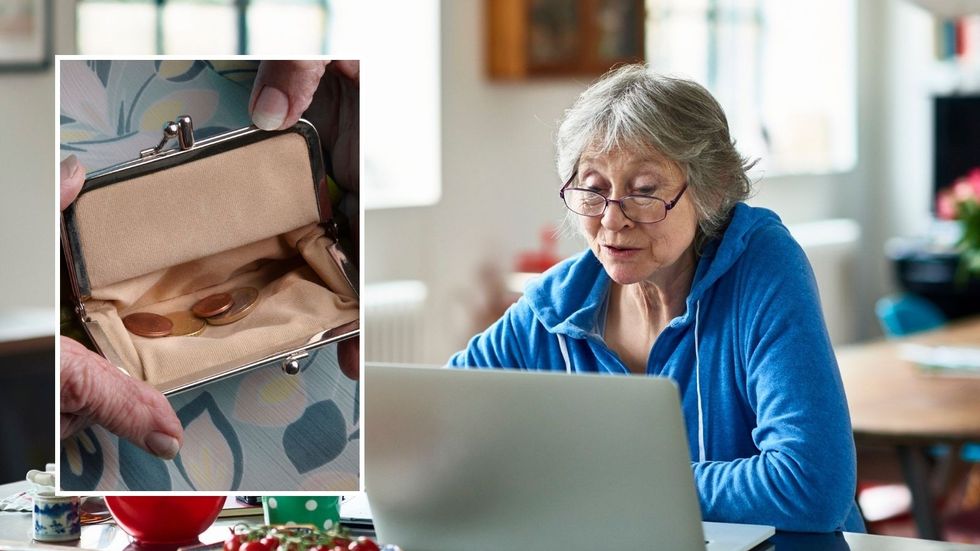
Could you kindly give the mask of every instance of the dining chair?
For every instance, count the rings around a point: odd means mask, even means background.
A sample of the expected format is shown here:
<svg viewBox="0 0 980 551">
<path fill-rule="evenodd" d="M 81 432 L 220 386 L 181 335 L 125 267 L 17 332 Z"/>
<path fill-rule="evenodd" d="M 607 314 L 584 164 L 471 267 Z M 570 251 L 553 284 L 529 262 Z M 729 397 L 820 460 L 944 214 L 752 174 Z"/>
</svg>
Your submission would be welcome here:
<svg viewBox="0 0 980 551">
<path fill-rule="evenodd" d="M 940 327 L 946 324 L 946 317 L 941 310 L 931 302 L 917 295 L 909 293 L 903 293 L 885 296 L 877 301 L 875 308 L 878 319 L 887 338 L 897 338 Z"/>
</svg>

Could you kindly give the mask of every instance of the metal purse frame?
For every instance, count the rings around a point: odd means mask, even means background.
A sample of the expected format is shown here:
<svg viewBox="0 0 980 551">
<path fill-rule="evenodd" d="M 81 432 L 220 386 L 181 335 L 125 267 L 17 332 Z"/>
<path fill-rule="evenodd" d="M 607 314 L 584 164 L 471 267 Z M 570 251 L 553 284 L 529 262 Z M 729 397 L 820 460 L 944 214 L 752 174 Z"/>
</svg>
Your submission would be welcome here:
<svg viewBox="0 0 980 551">
<path fill-rule="evenodd" d="M 198 141 L 194 139 L 192 122 L 190 116 L 182 116 L 164 125 L 162 141 L 154 148 L 142 150 L 138 159 L 115 165 L 89 174 L 79 195 L 107 186 L 122 183 L 136 177 L 164 170 L 288 133 L 298 133 L 305 139 L 309 153 L 319 220 L 327 236 L 333 241 L 327 252 L 337 264 L 354 293 L 359 296 L 358 269 L 338 243 L 338 230 L 327 191 L 325 170 L 316 130 L 311 123 L 302 119 L 292 127 L 277 131 L 264 131 L 252 126 L 217 135 Z M 172 395 L 273 362 L 280 362 L 284 373 L 293 374 L 300 372 L 300 360 L 308 355 L 308 350 L 359 335 L 359 320 L 317 334 L 304 342 L 292 343 L 288 350 L 238 365 L 218 365 L 202 373 L 178 379 L 159 389 L 166 395 Z M 61 224 L 61 239 L 73 295 L 75 311 L 82 323 L 83 328 L 98 352 L 116 366 L 122 364 L 109 348 L 99 344 L 105 340 L 89 325 L 94 323 L 85 310 L 85 302 L 91 298 L 91 290 L 79 241 L 75 208 L 74 203 L 63 210 Z M 175 138 L 179 146 L 174 149 L 162 149 Z"/>
</svg>

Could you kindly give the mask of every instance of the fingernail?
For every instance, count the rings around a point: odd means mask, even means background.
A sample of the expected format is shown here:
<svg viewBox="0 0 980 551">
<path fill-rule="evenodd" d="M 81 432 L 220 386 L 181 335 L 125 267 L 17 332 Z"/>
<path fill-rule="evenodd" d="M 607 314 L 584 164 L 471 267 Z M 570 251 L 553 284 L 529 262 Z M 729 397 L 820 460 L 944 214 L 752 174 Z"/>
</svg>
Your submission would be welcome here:
<svg viewBox="0 0 980 551">
<path fill-rule="evenodd" d="M 269 86 L 264 86 L 255 103 L 252 115 L 252 120 L 255 125 L 261 129 L 266 130 L 276 130 L 282 125 L 287 115 L 289 106 L 288 98 L 283 92 L 276 88 Z"/>
<path fill-rule="evenodd" d="M 179 444 L 176 438 L 160 432 L 152 432 L 147 437 L 145 441 L 145 446 L 154 454 L 163 459 L 173 459 L 179 451 Z"/>
<path fill-rule="evenodd" d="M 75 154 L 71 154 L 62 161 L 60 166 L 61 176 L 61 180 L 65 180 L 74 176 L 80 167 L 80 162 Z"/>
</svg>

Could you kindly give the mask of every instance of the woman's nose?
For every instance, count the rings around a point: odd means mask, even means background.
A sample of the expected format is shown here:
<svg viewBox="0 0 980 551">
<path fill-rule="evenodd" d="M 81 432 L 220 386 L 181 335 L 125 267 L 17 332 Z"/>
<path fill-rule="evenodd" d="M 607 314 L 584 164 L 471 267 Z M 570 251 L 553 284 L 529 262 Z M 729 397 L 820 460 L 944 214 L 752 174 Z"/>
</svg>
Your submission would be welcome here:
<svg viewBox="0 0 980 551">
<path fill-rule="evenodd" d="M 618 231 L 631 226 L 632 222 L 623 212 L 621 204 L 617 201 L 609 201 L 601 218 L 601 224 L 607 229 L 613 231 Z"/>
</svg>

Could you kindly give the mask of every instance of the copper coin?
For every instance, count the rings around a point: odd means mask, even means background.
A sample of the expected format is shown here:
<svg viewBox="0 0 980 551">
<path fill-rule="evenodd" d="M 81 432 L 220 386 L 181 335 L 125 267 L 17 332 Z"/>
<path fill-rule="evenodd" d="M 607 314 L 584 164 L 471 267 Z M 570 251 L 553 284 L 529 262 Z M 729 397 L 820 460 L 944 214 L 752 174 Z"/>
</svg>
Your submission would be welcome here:
<svg viewBox="0 0 980 551">
<path fill-rule="evenodd" d="M 234 289 L 230 293 L 234 299 L 234 305 L 228 310 L 216 316 L 207 317 L 207 323 L 214 325 L 224 325 L 232 323 L 243 318 L 251 312 L 256 307 L 258 296 L 258 290 L 253 287 L 243 287 Z"/>
<path fill-rule="evenodd" d="M 194 315 L 188 311 L 177 311 L 165 315 L 173 323 L 172 336 L 194 336 L 203 332 L 207 324 L 204 320 Z"/>
<path fill-rule="evenodd" d="M 234 302 L 232 295 L 228 293 L 217 293 L 205 297 L 197 302 L 192 306 L 191 311 L 197 316 L 201 318 L 206 318 L 220 314 L 231 309 Z"/>
<path fill-rule="evenodd" d="M 170 335 L 173 328 L 173 322 L 169 319 L 163 316 L 151 313 L 140 312 L 128 315 L 122 319 L 123 323 L 127 330 L 134 334 L 145 337 L 162 337 Z"/>
</svg>

